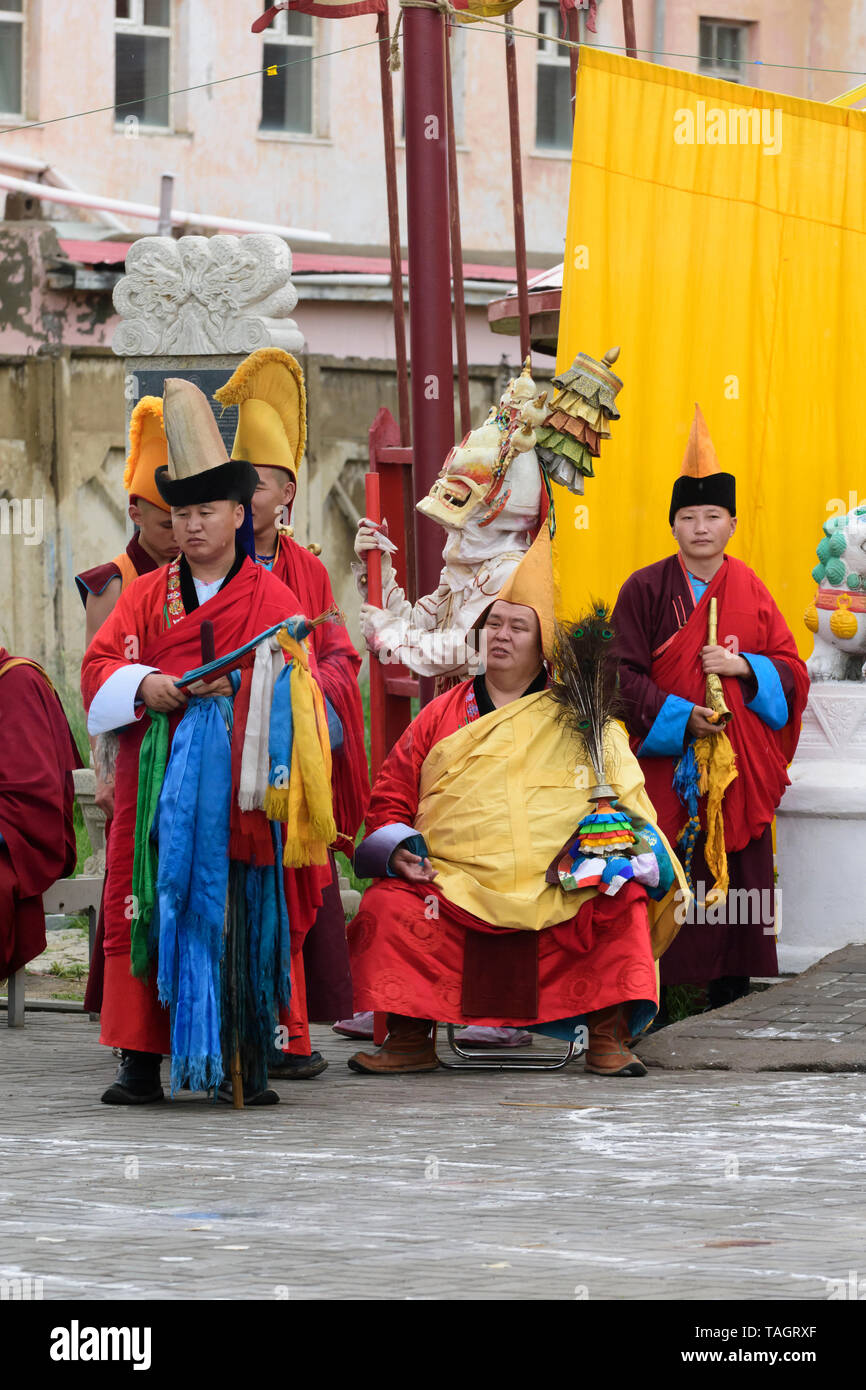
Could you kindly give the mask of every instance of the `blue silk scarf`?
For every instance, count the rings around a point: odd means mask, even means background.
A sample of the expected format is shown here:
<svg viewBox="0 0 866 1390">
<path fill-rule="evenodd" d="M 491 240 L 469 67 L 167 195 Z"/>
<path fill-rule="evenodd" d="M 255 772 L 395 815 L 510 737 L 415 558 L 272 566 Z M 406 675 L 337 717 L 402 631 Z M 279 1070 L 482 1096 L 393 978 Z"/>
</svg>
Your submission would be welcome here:
<svg viewBox="0 0 866 1390">
<path fill-rule="evenodd" d="M 188 1081 L 191 1091 L 218 1087 L 224 1076 L 220 1035 L 220 974 L 228 888 L 231 779 L 231 701 L 224 697 L 191 697 L 185 714 L 175 732 L 154 824 L 159 850 L 157 900 L 159 931 L 158 990 L 160 1000 L 170 1006 L 171 1036 L 171 1094 Z"/>
</svg>

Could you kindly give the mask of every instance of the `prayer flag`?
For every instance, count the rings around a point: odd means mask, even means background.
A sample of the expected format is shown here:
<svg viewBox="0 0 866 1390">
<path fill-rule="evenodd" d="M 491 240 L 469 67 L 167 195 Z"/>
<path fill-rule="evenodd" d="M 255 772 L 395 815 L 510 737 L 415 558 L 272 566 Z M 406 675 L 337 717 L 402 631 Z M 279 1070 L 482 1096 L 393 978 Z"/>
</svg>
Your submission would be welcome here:
<svg viewBox="0 0 866 1390">
<path fill-rule="evenodd" d="M 268 29 L 279 12 L 283 10 L 289 10 L 317 17 L 330 18 L 352 17 L 370 13 L 387 12 L 387 0 L 349 0 L 349 4 L 341 0 L 282 0 L 264 11 L 252 24 L 250 32 L 259 33 Z"/>
</svg>

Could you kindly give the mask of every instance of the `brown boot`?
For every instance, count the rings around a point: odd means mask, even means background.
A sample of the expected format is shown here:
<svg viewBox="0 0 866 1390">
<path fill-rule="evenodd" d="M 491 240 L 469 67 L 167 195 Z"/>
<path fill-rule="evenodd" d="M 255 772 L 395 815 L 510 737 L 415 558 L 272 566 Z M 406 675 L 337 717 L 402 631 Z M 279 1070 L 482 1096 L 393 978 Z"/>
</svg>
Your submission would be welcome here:
<svg viewBox="0 0 866 1390">
<path fill-rule="evenodd" d="M 435 1024 L 431 1035 L 431 1020 L 419 1019 L 393 1014 L 387 1014 L 388 1034 L 384 1043 L 375 1053 L 358 1052 L 349 1059 L 347 1065 L 354 1071 L 365 1074 L 396 1074 L 433 1071 L 440 1066 L 435 1050 Z"/>
<path fill-rule="evenodd" d="M 647 1074 L 647 1069 L 637 1056 L 629 1050 L 630 1033 L 626 1017 L 627 1011 L 625 1005 L 617 1005 L 589 1014 L 587 1018 L 589 1029 L 589 1046 L 586 1054 L 585 1069 L 596 1074 L 606 1076 L 643 1076 Z"/>
</svg>

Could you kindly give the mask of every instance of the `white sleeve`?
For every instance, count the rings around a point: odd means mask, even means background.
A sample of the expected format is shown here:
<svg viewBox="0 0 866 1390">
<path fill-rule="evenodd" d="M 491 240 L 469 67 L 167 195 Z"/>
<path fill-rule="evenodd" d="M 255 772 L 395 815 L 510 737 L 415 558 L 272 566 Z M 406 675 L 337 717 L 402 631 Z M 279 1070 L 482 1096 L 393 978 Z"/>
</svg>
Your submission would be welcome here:
<svg viewBox="0 0 866 1390">
<path fill-rule="evenodd" d="M 92 735 L 102 734 L 132 724 L 142 715 L 143 705 L 136 711 L 135 698 L 142 681 L 149 673 L 158 672 L 158 668 L 135 664 L 119 668 L 110 675 L 97 692 L 90 707 L 87 724 L 88 733 Z"/>
</svg>

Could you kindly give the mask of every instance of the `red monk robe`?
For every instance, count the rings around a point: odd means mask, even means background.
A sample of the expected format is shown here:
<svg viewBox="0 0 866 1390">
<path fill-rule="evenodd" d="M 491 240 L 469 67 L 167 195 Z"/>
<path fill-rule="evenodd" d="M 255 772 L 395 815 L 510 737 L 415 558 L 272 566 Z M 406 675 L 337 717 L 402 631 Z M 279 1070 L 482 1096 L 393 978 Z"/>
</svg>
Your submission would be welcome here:
<svg viewBox="0 0 866 1390">
<path fill-rule="evenodd" d="M 446 900 L 434 883 L 412 884 L 400 878 L 378 877 L 364 895 L 360 910 L 348 927 L 356 1010 L 373 1010 L 444 1022 L 520 1026 L 537 1022 L 569 1019 L 627 1001 L 657 1001 L 656 975 L 650 942 L 646 891 L 637 883 L 629 883 L 614 896 L 599 894 L 582 904 L 574 917 L 536 932 L 502 930 Z M 392 850 L 407 838 L 418 810 L 420 769 L 432 747 L 480 716 L 474 682 L 465 681 L 435 699 L 423 709 L 390 752 L 375 783 L 366 822 L 366 839 L 355 855 L 358 872 L 383 875 Z M 522 979 L 505 982 L 506 992 L 530 1005 L 511 1012 L 467 1012 L 465 1006 L 464 954 L 472 932 L 521 939 L 528 948 L 537 945 L 537 995 L 528 1000 Z M 484 985 L 504 983 L 473 980 L 472 991 L 479 1001 L 489 991 Z M 530 690 L 544 688 L 545 674 Z"/>
<path fill-rule="evenodd" d="M 716 922 L 710 908 L 704 922 L 692 912 L 660 963 L 662 984 L 703 984 L 719 978 L 777 974 L 772 904 L 774 884 L 771 823 L 788 780 L 787 767 L 796 749 L 809 681 L 792 635 L 766 586 L 748 566 L 728 555 L 697 603 L 679 553 L 633 574 L 622 587 L 613 615 L 626 724 L 663 832 L 675 846 L 689 816 L 673 787 L 674 769 L 689 740 L 684 728 L 691 706 L 706 706 L 706 678 L 699 656 L 707 641 L 709 599 L 717 597 L 719 643 L 729 645 L 736 638 L 736 651 L 752 661 L 753 679 L 724 679 L 724 698 L 734 717 L 725 729 L 736 756 L 738 776 L 726 789 L 722 806 L 731 887 L 724 921 Z M 692 878 L 701 899 L 700 882 L 710 887 L 714 879 L 703 858 L 701 834 L 692 864 Z M 760 909 L 743 896 L 758 889 Z M 705 797 L 699 802 L 702 828 L 706 829 Z"/>
<path fill-rule="evenodd" d="M 342 623 L 323 623 L 312 632 L 310 644 L 317 663 L 317 680 L 343 726 L 343 744 L 332 753 L 332 784 L 334 813 L 338 836 L 335 847 L 351 858 L 356 836 L 366 812 L 370 791 L 365 747 L 363 709 L 357 676 L 362 661 Z M 305 978 L 309 1019 L 315 1022 L 330 1022 L 352 1012 L 352 987 L 343 909 L 339 889 L 336 861 L 331 853 L 331 878 L 321 907 L 304 946 Z M 315 555 L 285 534 L 277 534 L 277 551 L 270 571 L 300 596 L 303 611 L 315 617 L 333 606 L 334 600 L 327 569 Z"/>
<path fill-rule="evenodd" d="M 72 771 L 82 766 L 63 708 L 45 672 L 35 662 L 13 657 L 0 646 L 0 979 L 6 979 L 45 950 L 46 941 L 42 894 L 58 879 L 71 873 L 76 863 L 76 839 L 73 821 L 74 789 Z"/>
<path fill-rule="evenodd" d="M 201 664 L 201 621 L 212 621 L 217 657 L 234 650 L 280 620 L 304 611 L 297 595 L 266 571 L 244 557 L 215 596 L 196 609 L 194 591 L 184 600 L 177 585 L 180 560 L 136 581 L 126 590 L 88 648 L 82 667 L 82 692 L 88 711 L 98 691 L 115 671 L 136 663 L 178 677 Z M 154 975 L 146 984 L 129 973 L 130 911 L 139 752 L 149 720 L 142 718 L 120 730 L 111 854 L 104 892 L 105 930 L 105 992 L 101 1020 L 101 1042 L 135 1051 L 169 1054 L 169 1013 L 157 1001 Z M 250 653 L 239 662 L 243 678 L 235 703 L 232 755 L 233 788 L 232 857 L 247 859 L 254 852 L 259 863 L 268 862 L 270 834 L 263 812 L 243 813 L 237 810 L 236 793 L 254 655 Z M 302 942 L 320 904 L 330 875 L 326 866 L 286 870 L 284 877 L 292 940 L 292 970 L 303 977 L 300 956 Z M 294 987 L 290 1033 L 302 1038 L 307 1034 L 303 988 Z M 169 718 L 170 737 L 183 714 L 180 710 Z M 316 674 L 315 657 L 311 655 L 310 668 Z"/>
<path fill-rule="evenodd" d="M 139 576 L 153 572 L 160 566 L 142 546 L 136 532 L 123 551 L 110 562 L 94 567 L 75 576 L 75 583 L 86 611 L 91 595 L 99 597 L 113 579 L 121 579 L 121 593 Z M 89 968 L 84 1004 L 85 1011 L 95 1013 L 101 1011 L 104 976 L 104 912 L 101 905 L 94 945 Z M 105 830 L 105 854 L 107 867 L 110 842 L 111 817 L 106 815 Z"/>
</svg>

